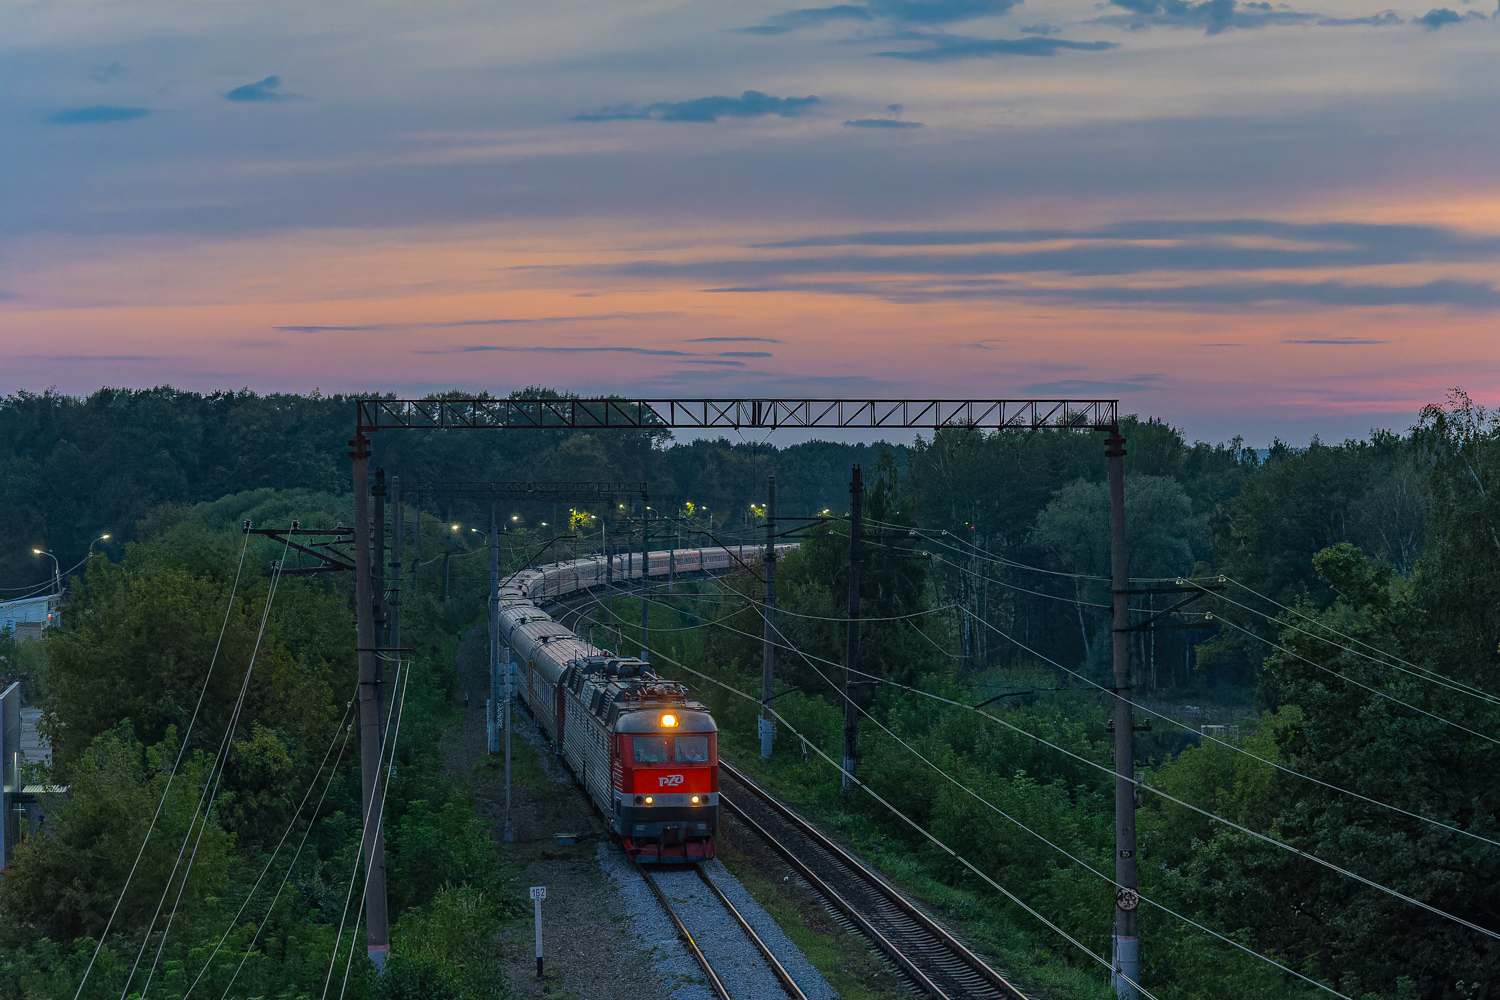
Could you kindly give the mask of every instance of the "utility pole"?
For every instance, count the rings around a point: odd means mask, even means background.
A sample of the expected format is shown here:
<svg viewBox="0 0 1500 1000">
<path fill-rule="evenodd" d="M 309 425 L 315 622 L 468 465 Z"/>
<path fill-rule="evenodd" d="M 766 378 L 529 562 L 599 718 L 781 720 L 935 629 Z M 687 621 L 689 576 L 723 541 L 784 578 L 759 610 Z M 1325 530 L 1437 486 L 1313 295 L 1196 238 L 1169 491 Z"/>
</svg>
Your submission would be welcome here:
<svg viewBox="0 0 1500 1000">
<path fill-rule="evenodd" d="M 774 742 L 774 726 L 771 704 L 774 695 L 773 682 L 775 635 L 774 625 L 776 552 L 775 547 L 775 479 L 772 475 L 768 480 L 768 497 L 765 511 L 766 521 L 766 545 L 763 561 L 765 581 L 762 681 L 762 706 L 759 729 L 762 757 L 767 759 L 771 756 Z"/>
<path fill-rule="evenodd" d="M 857 757 L 857 727 L 858 717 L 851 690 L 852 679 L 859 666 L 860 563 L 861 558 L 862 497 L 863 489 L 861 466 L 855 465 L 852 470 L 849 563 L 848 621 L 844 694 L 844 773 L 841 784 L 846 789 L 855 769 Z"/>
<path fill-rule="evenodd" d="M 648 638 L 648 616 L 649 612 L 648 595 L 649 573 L 649 508 L 645 504 L 643 495 L 642 526 L 642 573 L 641 596 L 641 627 L 640 660 L 644 663 L 649 663 Z"/>
<path fill-rule="evenodd" d="M 516 682 L 516 672 L 509 645 L 505 649 L 504 663 L 505 679 L 503 690 L 503 725 L 505 737 L 504 751 L 505 763 L 505 816 L 503 830 L 503 842 L 510 843 L 515 841 L 511 817 L 511 763 L 512 759 L 511 740 L 512 731 L 511 708 Z"/>
<path fill-rule="evenodd" d="M 1118 887 L 1114 917 L 1114 938 L 1113 985 L 1120 1000 L 1136 1000 L 1139 972 L 1138 893 L 1136 847 L 1133 696 L 1131 687 L 1128 554 L 1125 528 L 1123 459 L 1125 442 L 1116 425 L 1106 442 L 1110 511 L 1112 603 L 1113 615 L 1112 651 L 1115 692 L 1113 724 L 1115 738 L 1116 806 L 1116 882 Z"/>
<path fill-rule="evenodd" d="M 386 624 L 384 576 L 385 564 L 385 499 L 387 495 L 384 468 L 376 468 L 375 473 L 375 484 L 371 491 L 374 502 L 373 536 L 374 552 L 371 569 L 373 574 L 372 589 L 372 598 L 377 635 L 380 636 Z"/>
<path fill-rule="evenodd" d="M 499 553 L 495 505 L 492 505 L 491 529 L 489 538 L 490 580 L 488 625 L 489 683 L 489 697 L 486 702 L 486 728 L 489 737 L 487 750 L 492 753 L 499 751 L 496 723 L 499 713 L 501 696 L 499 647 L 500 643 L 499 608 Z"/>
<path fill-rule="evenodd" d="M 389 949 L 384 847 L 381 827 L 382 799 L 379 775 L 383 757 L 380 735 L 376 633 L 372 596 L 370 498 L 368 478 L 369 439 L 360 432 L 350 441 L 355 509 L 355 543 L 357 652 L 359 667 L 358 721 L 360 730 L 363 828 L 362 851 L 366 867 L 366 904 L 367 956 L 382 972 Z"/>
<path fill-rule="evenodd" d="M 393 477 L 390 488 L 392 508 L 392 539 L 390 569 L 391 573 L 387 604 L 387 614 L 389 633 L 388 645 L 398 651 L 400 647 L 400 620 L 402 563 L 404 554 L 404 511 L 402 506 L 399 477 Z"/>
</svg>

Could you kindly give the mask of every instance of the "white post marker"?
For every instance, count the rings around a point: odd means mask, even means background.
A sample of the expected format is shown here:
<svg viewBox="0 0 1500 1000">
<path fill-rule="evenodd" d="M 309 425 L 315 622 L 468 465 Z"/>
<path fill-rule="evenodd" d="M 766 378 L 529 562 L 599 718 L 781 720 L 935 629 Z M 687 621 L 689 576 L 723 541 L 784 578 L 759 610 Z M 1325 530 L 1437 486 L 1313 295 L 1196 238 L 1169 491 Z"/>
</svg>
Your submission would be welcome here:
<svg viewBox="0 0 1500 1000">
<path fill-rule="evenodd" d="M 530 896 L 534 903 L 535 937 L 535 950 L 537 975 L 539 979 L 543 974 L 543 949 L 541 911 L 541 905 L 546 896 L 546 886 L 541 886 L 530 887 Z"/>
</svg>

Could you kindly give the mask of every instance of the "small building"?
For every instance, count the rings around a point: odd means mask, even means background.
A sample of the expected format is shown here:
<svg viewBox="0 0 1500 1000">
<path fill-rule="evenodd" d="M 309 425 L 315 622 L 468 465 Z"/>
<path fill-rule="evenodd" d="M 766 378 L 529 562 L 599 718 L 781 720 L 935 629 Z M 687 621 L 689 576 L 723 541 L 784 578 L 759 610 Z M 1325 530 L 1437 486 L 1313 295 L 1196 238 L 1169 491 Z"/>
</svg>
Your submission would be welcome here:
<svg viewBox="0 0 1500 1000">
<path fill-rule="evenodd" d="M 13 631 L 18 641 L 24 638 L 41 639 L 45 628 L 57 627 L 60 623 L 59 605 L 60 597 L 54 593 L 0 603 L 0 632 Z"/>
</svg>

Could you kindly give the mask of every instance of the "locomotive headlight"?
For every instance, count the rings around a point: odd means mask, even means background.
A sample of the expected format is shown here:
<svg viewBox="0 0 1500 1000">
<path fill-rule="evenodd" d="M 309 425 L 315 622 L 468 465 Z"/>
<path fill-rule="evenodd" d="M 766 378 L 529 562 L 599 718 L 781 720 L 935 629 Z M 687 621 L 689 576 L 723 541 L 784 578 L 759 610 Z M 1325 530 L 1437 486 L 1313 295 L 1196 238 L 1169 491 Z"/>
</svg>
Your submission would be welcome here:
<svg viewBox="0 0 1500 1000">
<path fill-rule="evenodd" d="M 645 804 L 652 804 L 653 800 L 653 796 L 645 796 Z"/>
<path fill-rule="evenodd" d="M 665 728 L 675 728 L 678 724 L 678 719 L 673 713 L 666 713 L 661 716 L 661 725 Z"/>
<path fill-rule="evenodd" d="M 691 802 L 694 804 L 698 804 L 700 801 L 700 795 L 693 795 L 691 798 Z"/>
</svg>

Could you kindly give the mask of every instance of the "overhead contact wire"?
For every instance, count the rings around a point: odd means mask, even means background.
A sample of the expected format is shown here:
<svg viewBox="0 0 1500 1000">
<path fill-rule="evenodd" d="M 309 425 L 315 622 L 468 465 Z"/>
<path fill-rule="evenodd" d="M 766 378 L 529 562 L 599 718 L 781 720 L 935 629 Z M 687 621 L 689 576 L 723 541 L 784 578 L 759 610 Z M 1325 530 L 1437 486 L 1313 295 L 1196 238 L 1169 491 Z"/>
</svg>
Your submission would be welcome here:
<svg viewBox="0 0 1500 1000">
<path fill-rule="evenodd" d="M 219 635 L 191 717 L 181 743 L 166 785 L 132 865 L 94 949 L 75 993 L 74 1000 L 80 997 L 95 964 L 99 953 L 108 937 L 115 918 L 136 872 L 179 770 L 213 673 L 232 612 L 250 536 L 247 520 L 236 570 Z"/>
</svg>

